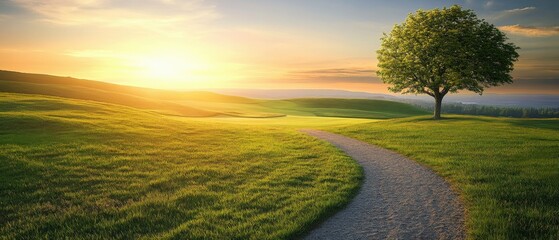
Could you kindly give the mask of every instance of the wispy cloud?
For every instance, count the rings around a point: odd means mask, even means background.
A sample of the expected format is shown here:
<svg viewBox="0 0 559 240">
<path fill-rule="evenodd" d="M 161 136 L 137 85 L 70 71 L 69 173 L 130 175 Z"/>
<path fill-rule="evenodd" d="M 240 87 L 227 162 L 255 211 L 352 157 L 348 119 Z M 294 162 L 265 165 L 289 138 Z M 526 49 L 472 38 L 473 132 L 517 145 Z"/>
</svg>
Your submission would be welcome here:
<svg viewBox="0 0 559 240">
<path fill-rule="evenodd" d="M 143 2 L 138 2 L 127 3 L 123 1 L 107 0 L 80 0 L 76 1 L 68 0 L 51 0 L 47 1 L 39 0 L 11 0 L 17 5 L 38 14 L 40 19 L 49 22 L 66 25 L 93 25 L 109 27 L 137 26 L 156 27 L 163 27 L 175 24 L 201 21 L 218 18 L 218 15 L 213 6 L 205 4 L 200 0 L 183 1 L 163 0 L 158 0 Z"/>
<path fill-rule="evenodd" d="M 381 82 L 376 75 L 376 71 L 372 69 L 357 67 L 348 67 L 344 68 L 327 68 L 304 70 L 297 71 L 293 71 L 289 73 L 289 78 L 295 80 L 313 81 L 324 82 L 335 82 L 358 83 L 379 83 Z"/>
<path fill-rule="evenodd" d="M 113 51 L 94 49 L 86 49 L 84 50 L 74 50 L 68 51 L 64 53 L 63 54 L 68 56 L 82 58 L 105 58 L 122 59 L 129 58 L 129 56 L 125 54 L 120 53 Z"/>
<path fill-rule="evenodd" d="M 535 7 L 530 6 L 528 7 L 527 7 L 511 9 L 500 11 L 496 13 L 489 17 L 489 18 L 494 20 L 520 15 L 529 13 L 534 11 L 538 9 Z"/>
<path fill-rule="evenodd" d="M 510 13 L 520 13 L 536 10 L 536 7 L 523 7 L 525 8 L 520 8 L 505 10 L 505 12 Z"/>
<path fill-rule="evenodd" d="M 512 25 L 500 26 L 499 29 L 506 32 L 513 34 L 530 37 L 538 37 L 555 36 L 559 36 L 559 26 L 551 27 L 543 27 L 527 26 L 523 26 L 516 24 L 517 25 Z"/>
<path fill-rule="evenodd" d="M 300 71 L 296 71 L 292 72 L 292 74 L 297 75 L 304 75 L 325 76 L 355 76 L 372 75 L 376 73 L 377 72 L 371 69 L 357 68 L 331 68 L 329 69 L 317 69 Z"/>
</svg>

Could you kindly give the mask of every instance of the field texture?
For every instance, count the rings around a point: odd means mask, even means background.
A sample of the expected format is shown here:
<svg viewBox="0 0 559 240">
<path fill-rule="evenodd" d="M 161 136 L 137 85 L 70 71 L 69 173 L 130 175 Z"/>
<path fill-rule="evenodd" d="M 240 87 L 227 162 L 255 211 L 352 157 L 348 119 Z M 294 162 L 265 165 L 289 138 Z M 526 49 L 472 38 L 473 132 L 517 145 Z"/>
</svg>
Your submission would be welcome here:
<svg viewBox="0 0 559 240">
<path fill-rule="evenodd" d="M 346 99 L 324 98 L 304 98 L 300 99 L 272 100 L 259 103 L 276 111 L 290 115 L 294 115 L 330 117 L 358 118 L 379 119 L 399 118 L 429 114 L 428 112 L 408 104 L 391 101 L 363 99 Z"/>
<path fill-rule="evenodd" d="M 428 112 L 407 104 L 388 101 L 361 99 L 299 99 L 277 100 L 261 100 L 217 94 L 210 92 L 184 92 L 143 88 L 112 84 L 103 82 L 45 75 L 13 72 L 0 70 L 0 91 L 14 93 L 37 94 L 61 97 L 72 99 L 88 100 L 121 105 L 155 111 L 169 115 L 193 117 L 212 117 L 269 118 L 290 116 L 317 116 L 355 118 L 373 118 L 378 119 L 397 118 L 429 114 Z"/>
<path fill-rule="evenodd" d="M 559 239 L 559 119 L 526 120 L 502 118 L 451 116 L 441 121 L 434 121 L 425 117 L 419 117 L 360 124 L 342 128 L 328 128 L 333 131 L 400 152 L 428 166 L 450 181 L 462 195 L 467 207 L 467 225 L 471 239 Z"/>
<path fill-rule="evenodd" d="M 311 99 L 257 100 L 203 92 L 177 92 L 130 87 L 76 79 L 0 71 L 0 91 L 13 93 L 0 93 L 0 236 L 7 238 L 25 238 L 74 236 L 81 238 L 229 238 L 237 239 L 288 238 L 298 236 L 349 201 L 358 188 L 362 174 L 356 163 L 330 145 L 301 133 L 297 129 L 312 128 L 335 132 L 400 152 L 431 168 L 450 182 L 462 196 L 467 208 L 467 229 L 472 239 L 559 239 L 559 119 L 518 119 L 462 116 L 454 115 L 441 121 L 432 121 L 428 113 L 406 104 L 379 100 L 349 99 Z"/>
<path fill-rule="evenodd" d="M 0 237 L 25 239 L 46 238 L 59 239 L 70 236 L 75 239 L 94 238 L 233 239 L 291 238 L 302 233 L 347 202 L 357 189 L 362 175 L 356 163 L 331 146 L 294 130 L 280 130 L 273 128 L 221 123 L 206 123 L 183 118 L 179 120 L 156 113 L 125 107 L 78 100 L 39 96 L 1 93 L 0 98 L 0 211 Z"/>
</svg>

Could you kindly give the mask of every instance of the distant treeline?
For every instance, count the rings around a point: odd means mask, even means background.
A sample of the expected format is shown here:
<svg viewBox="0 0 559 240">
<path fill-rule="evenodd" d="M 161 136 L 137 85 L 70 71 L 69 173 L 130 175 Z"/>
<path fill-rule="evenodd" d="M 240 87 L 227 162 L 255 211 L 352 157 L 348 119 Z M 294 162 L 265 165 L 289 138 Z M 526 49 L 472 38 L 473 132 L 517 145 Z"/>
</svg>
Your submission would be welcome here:
<svg viewBox="0 0 559 240">
<path fill-rule="evenodd" d="M 443 105 L 442 110 L 443 113 L 456 114 L 479 115 L 484 116 L 524 118 L 559 118 L 559 108 L 535 108 L 513 107 L 491 106 L 472 104 L 452 103 L 448 103 Z M 414 104 L 426 110 L 433 111 L 433 105 L 424 103 L 416 103 Z"/>
</svg>

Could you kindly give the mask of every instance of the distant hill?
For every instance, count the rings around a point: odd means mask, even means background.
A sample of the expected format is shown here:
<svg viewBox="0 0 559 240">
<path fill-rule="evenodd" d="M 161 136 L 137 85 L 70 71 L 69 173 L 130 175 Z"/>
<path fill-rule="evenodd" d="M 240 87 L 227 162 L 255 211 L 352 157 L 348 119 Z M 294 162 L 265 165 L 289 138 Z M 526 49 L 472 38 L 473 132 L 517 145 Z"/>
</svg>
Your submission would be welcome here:
<svg viewBox="0 0 559 240">
<path fill-rule="evenodd" d="M 430 114 L 427 111 L 409 104 L 391 101 L 368 99 L 350 99 L 328 98 L 301 98 L 299 99 L 273 100 L 261 103 L 261 104 L 287 114 L 310 114 L 315 116 L 332 117 L 367 118 L 380 119 L 397 118 Z"/>
<path fill-rule="evenodd" d="M 326 89 L 213 89 L 209 91 L 219 92 L 218 93 L 261 99 L 273 99 L 278 100 L 282 99 L 305 98 L 336 98 L 359 99 L 370 99 L 393 100 L 397 100 L 398 98 L 394 96 L 386 94 L 375 93 L 359 92 L 342 90 Z"/>
<path fill-rule="evenodd" d="M 471 104 L 491 106 L 512 107 L 553 108 L 559 108 L 559 95 L 541 94 L 502 94 L 488 93 L 483 95 L 473 94 L 453 94 L 447 95 L 443 101 L 443 103 L 454 103 Z M 415 103 L 426 102 L 432 105 L 433 98 L 429 96 L 421 95 L 416 96 L 412 95 L 404 96 L 400 98 L 408 102 L 417 102 Z"/>
<path fill-rule="evenodd" d="M 301 98 L 278 100 L 267 100 L 233 96 L 204 91 L 195 91 L 187 92 L 153 89 L 120 85 L 97 81 L 88 80 L 39 74 L 34 74 L 6 71 L 0 71 L 0 92 L 46 95 L 67 98 L 87 100 L 116 104 L 138 108 L 152 110 L 164 113 L 192 117 L 202 117 L 225 116 L 251 118 L 257 118 L 280 117 L 288 115 L 363 118 L 371 118 L 380 119 L 406 117 L 426 114 L 425 111 L 408 104 L 391 101 L 370 99 L 344 99 L 343 96 L 352 97 L 361 96 L 370 98 L 391 99 L 391 95 L 361 93 L 333 90 L 329 91 L 301 90 L 263 90 L 281 98 L 303 95 L 320 96 L 330 96 L 330 98 Z M 339 98 L 331 98 L 335 95 Z"/>
<path fill-rule="evenodd" d="M 182 104 L 179 104 L 180 101 L 194 101 L 248 103 L 253 102 L 256 100 L 240 97 L 230 96 L 209 92 L 183 92 L 152 89 L 120 85 L 96 81 L 79 79 L 68 77 L 62 77 L 40 74 L 34 74 L 6 71 L 0 71 L 0 91 L 6 92 L 47 95 L 103 102 L 117 104 L 139 108 L 157 110 L 163 112 L 188 116 L 200 117 L 215 116 L 222 113 L 200 109 Z"/>
<path fill-rule="evenodd" d="M 262 99 L 271 99 L 276 100 L 298 98 L 333 98 L 356 99 L 373 99 L 393 101 L 424 105 L 429 105 L 434 103 L 433 98 L 427 95 L 415 95 L 411 94 L 403 95 L 392 95 L 377 93 L 359 92 L 342 90 L 324 89 L 211 89 L 211 91 L 224 94 Z M 461 93 L 459 94 L 450 94 L 445 97 L 443 103 L 455 103 L 472 104 L 492 106 L 518 107 L 547 108 L 559 108 L 559 95 L 543 94 L 504 94 L 486 93 L 481 95 L 470 93 Z"/>
</svg>

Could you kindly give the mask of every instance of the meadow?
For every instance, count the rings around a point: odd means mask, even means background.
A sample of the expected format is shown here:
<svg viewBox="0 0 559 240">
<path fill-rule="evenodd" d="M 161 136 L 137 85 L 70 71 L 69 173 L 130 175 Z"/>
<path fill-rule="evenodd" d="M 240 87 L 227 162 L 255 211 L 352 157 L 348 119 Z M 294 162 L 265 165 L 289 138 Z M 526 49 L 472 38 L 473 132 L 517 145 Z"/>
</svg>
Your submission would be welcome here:
<svg viewBox="0 0 559 240">
<path fill-rule="evenodd" d="M 467 208 L 467 226 L 470 239 L 559 239 L 559 119 L 518 119 L 451 115 L 440 121 L 434 121 L 427 117 L 418 117 L 359 124 L 340 128 L 328 126 L 327 130 L 375 144 L 401 153 L 429 167 L 449 181 L 456 190 L 461 193 Z"/>
<path fill-rule="evenodd" d="M 327 144 L 293 130 L 276 131 L 268 128 L 219 123 L 207 123 L 186 119 L 176 120 L 161 114 L 121 106 L 85 101 L 42 96 L 0 93 L 0 193 L 0 235 L 7 239 L 62 238 L 131 238 L 194 239 L 223 238 L 234 239 L 291 238 L 299 235 L 349 201 L 359 185 L 362 172 L 355 162 Z"/>
<path fill-rule="evenodd" d="M 358 99 L 297 99 L 275 100 L 262 100 L 224 95 L 203 91 L 186 92 L 152 89 L 113 84 L 95 81 L 46 75 L 4 71 L 0 71 L 0 88 L 2 92 L 7 92 L 29 94 L 36 94 L 61 97 L 73 99 L 88 100 L 121 105 L 159 112 L 164 114 L 188 117 L 230 117 L 253 118 L 269 118 L 291 116 L 312 116 L 385 119 L 423 115 L 429 112 L 403 103 L 380 100 Z"/>
<path fill-rule="evenodd" d="M 186 93 L 144 89 L 65 78 L 39 76 L 47 82 L 36 81 L 34 76 L 17 75 L 20 79 L 0 74 L 0 91 L 0 102 L 0 235 L 7 239 L 52 238 L 119 238 L 260 239 L 265 238 L 288 239 L 300 236 L 348 202 L 358 189 L 362 178 L 360 167 L 354 161 L 332 146 L 301 133 L 299 129 L 312 128 L 334 132 L 375 144 L 401 153 L 432 169 L 447 180 L 461 196 L 467 208 L 467 230 L 470 239 L 559 239 L 559 119 L 524 119 L 446 115 L 444 120 L 433 121 L 425 111 L 406 104 L 379 100 L 353 99 L 305 99 L 259 100 L 201 92 Z"/>
</svg>

